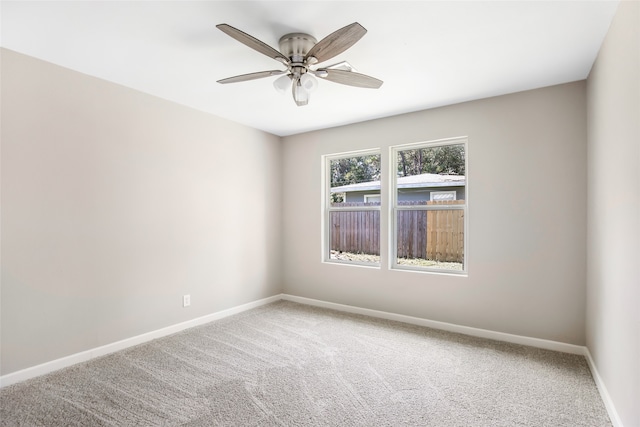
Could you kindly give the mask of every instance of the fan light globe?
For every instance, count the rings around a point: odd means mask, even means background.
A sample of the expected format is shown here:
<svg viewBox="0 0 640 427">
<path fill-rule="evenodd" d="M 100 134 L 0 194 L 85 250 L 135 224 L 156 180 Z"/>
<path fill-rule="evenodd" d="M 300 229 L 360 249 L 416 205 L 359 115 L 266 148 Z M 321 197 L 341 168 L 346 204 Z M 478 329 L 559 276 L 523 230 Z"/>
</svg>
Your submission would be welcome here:
<svg viewBox="0 0 640 427">
<path fill-rule="evenodd" d="M 287 92 L 291 85 L 291 80 L 289 75 L 283 75 L 277 79 L 273 82 L 274 87 L 279 93 L 283 94 Z"/>
<path fill-rule="evenodd" d="M 304 89 L 298 81 L 298 84 L 294 83 L 293 90 L 293 96 L 296 103 L 299 106 L 307 105 L 309 101 L 309 92 Z"/>
<path fill-rule="evenodd" d="M 315 77 L 308 73 L 306 73 L 301 76 L 300 81 L 301 86 L 308 92 L 312 92 L 317 88 L 318 84 L 318 83 Z"/>
</svg>

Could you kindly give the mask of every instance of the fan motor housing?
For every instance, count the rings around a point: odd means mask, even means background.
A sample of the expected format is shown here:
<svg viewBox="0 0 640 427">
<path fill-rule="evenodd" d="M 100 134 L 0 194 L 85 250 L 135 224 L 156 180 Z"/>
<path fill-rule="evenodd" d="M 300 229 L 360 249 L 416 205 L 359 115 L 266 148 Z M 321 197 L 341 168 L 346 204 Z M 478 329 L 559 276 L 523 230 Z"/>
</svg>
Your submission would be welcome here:
<svg viewBox="0 0 640 427">
<path fill-rule="evenodd" d="M 316 38 L 304 33 L 291 33 L 285 35 L 280 38 L 279 43 L 280 52 L 284 55 L 291 59 L 292 62 L 302 62 L 304 58 L 309 51 L 317 42 Z"/>
</svg>

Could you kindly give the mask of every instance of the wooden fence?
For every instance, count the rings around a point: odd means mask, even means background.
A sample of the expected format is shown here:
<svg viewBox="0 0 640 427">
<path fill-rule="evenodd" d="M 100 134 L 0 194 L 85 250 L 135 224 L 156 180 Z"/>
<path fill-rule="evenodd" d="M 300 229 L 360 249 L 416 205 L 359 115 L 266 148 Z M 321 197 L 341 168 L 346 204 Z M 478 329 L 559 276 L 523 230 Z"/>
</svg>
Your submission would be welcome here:
<svg viewBox="0 0 640 427">
<path fill-rule="evenodd" d="M 460 209 L 450 210 L 399 210 L 397 220 L 398 240 L 397 249 L 399 258 L 418 258 L 448 262 L 463 262 L 464 244 L 464 210 Z M 331 237 L 331 249 L 338 251 L 379 255 L 379 238 L 380 228 L 379 211 L 332 211 L 330 215 Z M 463 200 L 457 201 L 447 201 L 427 202 L 428 205 L 440 205 L 463 204 Z M 372 205 L 360 203 L 344 203 L 339 205 L 354 207 Z M 401 205 L 422 205 L 426 202 L 401 202 Z"/>
<path fill-rule="evenodd" d="M 380 238 L 380 211 L 374 210 L 368 210 L 366 211 L 330 211 L 331 240 L 331 249 L 344 252 L 359 253 L 379 255 Z M 369 206 L 374 205 L 367 203 L 341 203 L 340 206 Z"/>
</svg>

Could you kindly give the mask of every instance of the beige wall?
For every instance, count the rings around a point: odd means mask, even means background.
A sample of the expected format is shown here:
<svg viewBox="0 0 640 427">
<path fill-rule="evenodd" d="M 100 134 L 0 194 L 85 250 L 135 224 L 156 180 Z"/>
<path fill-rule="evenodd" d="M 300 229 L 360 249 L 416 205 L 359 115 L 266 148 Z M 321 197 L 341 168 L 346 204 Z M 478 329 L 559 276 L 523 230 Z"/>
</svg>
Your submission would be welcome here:
<svg viewBox="0 0 640 427">
<path fill-rule="evenodd" d="M 1 177 L 2 181 L 1 244 L 2 255 L 1 324 L 2 375 L 14 371 L 280 293 L 280 175 L 281 141 L 277 137 L 4 49 L 2 53 L 2 141 Z M 191 294 L 192 307 L 182 309 L 182 294 Z"/>
<path fill-rule="evenodd" d="M 584 344 L 586 257 L 586 115 L 585 82 L 567 84 L 283 138 L 284 280 L 285 292 L 295 295 L 480 328 L 580 345 Z M 386 266 L 388 238 L 384 238 L 382 244 L 383 267 L 378 269 L 321 263 L 321 155 L 359 149 L 382 148 L 383 163 L 388 162 L 388 149 L 391 145 L 467 135 L 468 139 L 468 186 L 469 218 L 468 277 L 461 277 L 389 270 Z M 384 225 L 389 219 L 384 205 L 381 217 Z M 388 190 L 383 177 L 383 198 Z"/>
<path fill-rule="evenodd" d="M 588 262 L 587 321 L 587 345 L 597 368 L 624 426 L 640 426 L 640 208 L 640 2 L 622 1 L 588 79 L 587 91 L 588 103 Z"/>
</svg>

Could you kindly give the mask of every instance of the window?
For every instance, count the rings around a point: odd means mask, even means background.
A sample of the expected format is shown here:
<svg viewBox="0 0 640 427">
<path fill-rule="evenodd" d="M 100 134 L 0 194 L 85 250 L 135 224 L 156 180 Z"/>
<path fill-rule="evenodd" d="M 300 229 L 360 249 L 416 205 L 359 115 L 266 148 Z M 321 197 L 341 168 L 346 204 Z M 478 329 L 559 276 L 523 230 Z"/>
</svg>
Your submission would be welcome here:
<svg viewBox="0 0 640 427">
<path fill-rule="evenodd" d="M 462 273 L 466 272 L 465 258 L 467 213 L 466 139 L 459 139 L 391 147 L 391 162 L 394 173 L 392 179 L 392 211 L 391 244 L 393 245 L 391 254 L 392 268 L 402 269 Z"/>
<path fill-rule="evenodd" d="M 454 200 L 456 200 L 456 192 L 454 191 L 434 191 L 430 192 L 430 200 L 433 201 Z"/>
<path fill-rule="evenodd" d="M 380 194 L 368 194 L 364 195 L 364 202 L 367 203 L 379 203 L 381 202 L 381 198 Z"/>
<path fill-rule="evenodd" d="M 380 266 L 381 248 L 391 267 L 396 270 L 411 270 L 465 274 L 467 270 L 466 259 L 468 217 L 467 213 L 468 205 L 467 142 L 465 137 L 438 141 L 390 147 L 388 166 L 390 173 L 381 173 L 381 152 L 371 150 L 323 156 L 323 177 L 324 181 L 323 204 L 324 213 L 322 229 L 323 237 L 323 261 L 373 266 Z M 381 216 L 381 204 L 389 213 L 389 247 L 380 248 Z M 390 195 L 381 194 L 381 174 L 389 178 Z"/>
<path fill-rule="evenodd" d="M 380 265 L 380 151 L 368 151 L 324 156 L 325 176 L 324 204 L 325 208 L 323 257 L 324 261 L 374 266 Z"/>
</svg>

